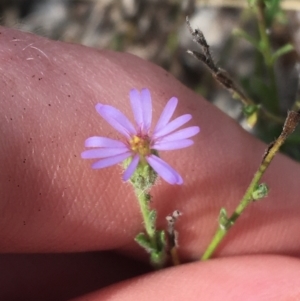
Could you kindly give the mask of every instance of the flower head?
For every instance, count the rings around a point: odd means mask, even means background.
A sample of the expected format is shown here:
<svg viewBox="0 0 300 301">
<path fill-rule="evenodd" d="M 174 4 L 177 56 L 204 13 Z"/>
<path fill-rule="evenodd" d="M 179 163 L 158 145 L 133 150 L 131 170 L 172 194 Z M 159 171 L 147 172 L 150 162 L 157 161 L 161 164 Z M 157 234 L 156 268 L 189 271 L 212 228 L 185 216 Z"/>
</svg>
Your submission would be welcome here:
<svg viewBox="0 0 300 301">
<path fill-rule="evenodd" d="M 97 104 L 96 107 L 97 112 L 116 130 L 125 137 L 125 141 L 121 141 L 103 137 L 95 136 L 88 138 L 85 142 L 85 147 L 90 147 L 94 148 L 82 152 L 81 156 L 85 159 L 101 159 L 92 164 L 92 169 L 99 169 L 117 164 L 123 161 L 130 159 L 129 163 L 123 175 L 123 180 L 126 181 L 131 178 L 133 174 L 139 165 L 150 165 L 154 171 L 170 184 L 182 184 L 183 181 L 179 173 L 158 156 L 158 151 L 171 150 L 183 148 L 193 145 L 193 141 L 189 138 L 197 134 L 200 130 L 198 126 L 193 126 L 178 130 L 183 125 L 193 117 L 189 114 L 183 115 L 171 121 L 170 120 L 176 108 L 178 102 L 178 98 L 172 97 L 167 103 L 152 133 L 150 131 L 152 119 L 152 103 L 150 93 L 148 89 L 142 89 L 141 92 L 133 88 L 130 92 L 130 100 L 135 122 L 134 126 L 125 115 L 115 108 L 109 105 Z"/>
</svg>

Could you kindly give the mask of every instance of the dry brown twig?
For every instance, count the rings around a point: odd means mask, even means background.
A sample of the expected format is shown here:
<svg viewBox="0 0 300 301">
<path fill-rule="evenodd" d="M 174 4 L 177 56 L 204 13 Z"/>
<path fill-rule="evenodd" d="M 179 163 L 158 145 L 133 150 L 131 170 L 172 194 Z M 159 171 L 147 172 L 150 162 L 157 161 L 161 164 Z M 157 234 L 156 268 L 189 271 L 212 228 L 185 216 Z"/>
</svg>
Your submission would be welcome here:
<svg viewBox="0 0 300 301">
<path fill-rule="evenodd" d="M 193 41 L 201 48 L 202 52 L 187 50 L 187 52 L 203 63 L 209 70 L 214 78 L 225 88 L 231 93 L 233 98 L 240 100 L 245 107 L 247 106 L 256 105 L 254 101 L 249 98 L 239 86 L 230 76 L 227 71 L 220 68 L 215 64 L 212 58 L 210 51 L 209 46 L 202 31 L 198 29 L 193 30 L 190 24 L 188 16 L 186 19 L 187 26 L 193 38 Z M 266 117 L 271 120 L 280 124 L 283 124 L 285 119 L 277 116 L 267 110 L 261 106 L 259 106 L 261 113 Z"/>
</svg>

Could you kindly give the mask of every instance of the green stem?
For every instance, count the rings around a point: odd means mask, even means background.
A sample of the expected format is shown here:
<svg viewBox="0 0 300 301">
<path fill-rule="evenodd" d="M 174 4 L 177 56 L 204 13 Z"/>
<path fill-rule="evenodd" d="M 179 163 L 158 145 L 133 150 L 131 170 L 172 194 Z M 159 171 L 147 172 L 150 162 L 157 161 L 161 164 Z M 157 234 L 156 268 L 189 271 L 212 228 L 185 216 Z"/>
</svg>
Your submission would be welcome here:
<svg viewBox="0 0 300 301">
<path fill-rule="evenodd" d="M 221 242 L 229 230 L 235 223 L 238 218 L 252 201 L 252 192 L 254 191 L 258 184 L 265 170 L 269 164 L 268 162 L 267 166 L 263 161 L 258 170 L 255 174 L 245 194 L 239 204 L 236 208 L 234 212 L 231 216 L 228 221 L 228 227 L 224 229 L 224 228 L 219 227 L 219 228 L 216 232 L 211 242 L 202 257 L 201 260 L 206 260 L 210 258 L 213 254 L 217 247 Z"/>
<path fill-rule="evenodd" d="M 269 37 L 267 33 L 267 29 L 266 25 L 265 16 L 264 12 L 265 8 L 264 0 L 257 0 L 257 17 L 260 36 L 261 41 L 260 42 L 261 47 L 261 52 L 264 58 L 265 63 L 267 67 L 268 77 L 269 75 L 270 85 L 271 91 L 273 91 L 273 96 L 269 96 L 274 99 L 274 101 L 271 108 L 274 113 L 278 113 L 280 112 L 279 103 L 278 93 L 276 79 L 273 62 L 272 57 L 272 52 Z"/>
<path fill-rule="evenodd" d="M 262 50 L 265 60 L 265 61 L 269 67 L 271 64 L 271 59 L 272 55 L 270 43 L 267 33 L 266 23 L 265 18 L 264 11 L 265 7 L 264 0 L 258 0 L 257 3 L 257 14 L 258 24 L 261 41 L 263 45 Z"/>
<path fill-rule="evenodd" d="M 228 220 L 227 227 L 219 227 L 214 236 L 211 242 L 201 258 L 201 260 L 206 260 L 210 258 L 213 254 L 221 242 L 228 232 L 230 228 L 234 225 L 236 221 L 247 207 L 253 200 L 253 193 L 257 187 L 261 178 L 268 167 L 281 146 L 289 135 L 293 132 L 299 121 L 300 117 L 300 113 L 290 111 L 286 120 L 282 131 L 280 135 L 275 142 L 270 145 L 265 154 L 263 160 L 253 178 L 242 199 L 237 207 L 233 213 Z"/>
<path fill-rule="evenodd" d="M 150 199 L 150 194 L 140 189 L 136 189 L 136 195 L 138 199 L 139 204 L 143 219 L 145 227 L 146 232 L 150 240 L 151 244 L 155 249 L 157 248 L 156 235 L 156 231 L 154 227 L 153 226 L 153 221 L 151 221 L 150 214 L 151 210 L 149 205 Z"/>
</svg>

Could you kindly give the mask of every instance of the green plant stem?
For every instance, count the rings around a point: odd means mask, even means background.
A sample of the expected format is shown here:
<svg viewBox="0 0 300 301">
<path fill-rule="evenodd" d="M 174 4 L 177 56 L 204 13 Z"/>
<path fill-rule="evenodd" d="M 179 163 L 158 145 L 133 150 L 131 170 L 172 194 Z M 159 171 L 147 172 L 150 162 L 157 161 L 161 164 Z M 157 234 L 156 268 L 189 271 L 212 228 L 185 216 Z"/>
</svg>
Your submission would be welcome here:
<svg viewBox="0 0 300 301">
<path fill-rule="evenodd" d="M 282 131 L 279 137 L 268 148 L 260 165 L 244 195 L 238 206 L 228 220 L 227 227 L 219 227 L 214 236 L 211 242 L 201 258 L 203 261 L 208 259 L 212 256 L 216 249 L 219 245 L 228 232 L 230 228 L 234 225 L 236 221 L 247 207 L 253 200 L 252 195 L 258 185 L 261 178 L 273 159 L 276 154 L 279 150 L 281 146 L 289 135 L 293 132 L 298 123 L 300 118 L 300 114 L 294 111 L 290 111 L 286 120 Z"/>
<path fill-rule="evenodd" d="M 271 59 L 272 55 L 270 43 L 266 30 L 267 30 L 266 25 L 265 19 L 264 12 L 265 5 L 263 0 L 258 0 L 257 3 L 257 17 L 259 30 L 261 41 L 261 42 L 263 45 L 262 49 L 265 60 L 265 61 L 269 66 L 271 63 Z"/>
<path fill-rule="evenodd" d="M 252 201 L 253 200 L 251 196 L 253 191 L 257 186 L 259 181 L 270 162 L 267 165 L 266 162 L 262 162 L 258 170 L 255 174 L 244 196 L 229 219 L 228 227 L 224 228 L 219 227 L 214 236 L 211 242 L 202 257 L 201 260 L 206 260 L 210 258 L 213 254 L 217 247 L 221 242 L 229 230 L 234 224 L 238 218 Z"/>
<path fill-rule="evenodd" d="M 274 113 L 278 113 L 280 112 L 279 103 L 278 92 L 275 74 L 273 61 L 272 58 L 272 52 L 268 34 L 267 35 L 267 30 L 266 25 L 265 16 L 264 12 L 265 8 L 264 0 L 257 0 L 256 5 L 257 3 L 257 11 L 256 9 L 259 30 L 261 42 L 260 47 L 267 69 L 269 77 L 271 88 L 273 92 L 273 97 L 271 98 L 274 98 L 273 107 L 271 108 Z"/>
<path fill-rule="evenodd" d="M 141 189 L 135 189 L 136 195 L 138 199 L 139 204 L 143 219 L 146 232 L 148 236 L 152 246 L 155 249 L 157 249 L 156 234 L 155 228 L 153 227 L 153 223 L 150 218 L 150 214 L 151 210 L 149 205 L 150 199 L 150 194 L 146 192 Z"/>
</svg>

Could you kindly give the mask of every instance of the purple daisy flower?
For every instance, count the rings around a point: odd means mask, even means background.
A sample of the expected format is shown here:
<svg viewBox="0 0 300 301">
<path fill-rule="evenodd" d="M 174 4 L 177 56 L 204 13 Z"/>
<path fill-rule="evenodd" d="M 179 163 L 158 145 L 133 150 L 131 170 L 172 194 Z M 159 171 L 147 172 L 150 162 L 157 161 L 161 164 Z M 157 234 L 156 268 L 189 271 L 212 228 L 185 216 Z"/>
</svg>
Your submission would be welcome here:
<svg viewBox="0 0 300 301">
<path fill-rule="evenodd" d="M 85 147 L 91 147 L 96 148 L 84 151 L 80 156 L 84 159 L 101 159 L 92 164 L 92 169 L 99 169 L 114 165 L 131 157 L 131 161 L 123 174 L 123 180 L 126 181 L 131 178 L 139 163 L 147 163 L 152 167 L 154 171 L 170 184 L 182 184 L 183 180 L 177 171 L 156 155 L 158 151 L 171 150 L 184 148 L 193 144 L 193 141 L 189 138 L 197 134 L 201 129 L 197 126 L 193 126 L 178 130 L 177 129 L 189 121 L 193 117 L 189 114 L 183 115 L 171 121 L 170 120 L 176 108 L 178 102 L 178 98 L 172 97 L 167 103 L 151 135 L 150 130 L 152 119 L 152 103 L 150 93 L 148 89 L 142 89 L 141 92 L 133 88 L 130 92 L 130 100 L 135 122 L 135 126 L 130 122 L 125 115 L 115 108 L 109 105 L 97 104 L 96 107 L 97 112 L 115 129 L 124 136 L 126 141 L 121 141 L 103 137 L 95 136 L 88 138 L 85 142 Z"/>
</svg>

